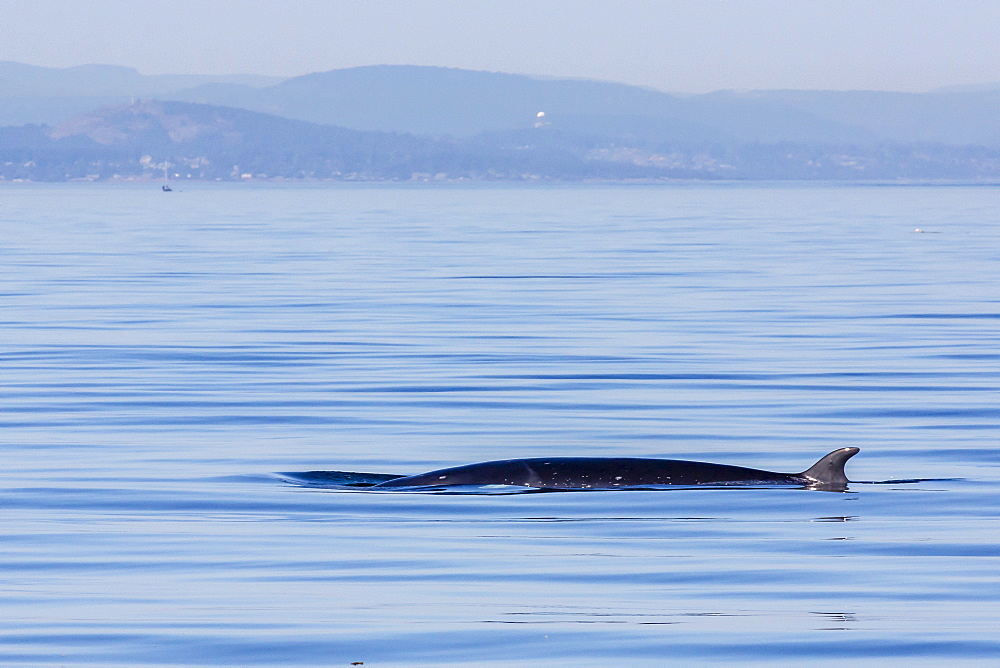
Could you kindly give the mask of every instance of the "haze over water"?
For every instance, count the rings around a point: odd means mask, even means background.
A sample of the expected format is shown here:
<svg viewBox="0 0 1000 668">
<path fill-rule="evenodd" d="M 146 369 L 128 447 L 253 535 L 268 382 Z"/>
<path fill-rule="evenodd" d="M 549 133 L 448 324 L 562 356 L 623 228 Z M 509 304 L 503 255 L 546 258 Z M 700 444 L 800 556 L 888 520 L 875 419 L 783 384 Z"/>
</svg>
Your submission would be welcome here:
<svg viewBox="0 0 1000 668">
<path fill-rule="evenodd" d="M 994 187 L 684 184 L 668 186 L 426 186 L 194 185 L 163 194 L 154 185 L 18 185 L 0 187 L 2 445 L 0 662 L 9 665 L 416 665 L 635 665 L 706 660 L 763 664 L 988 664 L 997 657 L 1000 478 L 997 327 L 1000 239 Z M 480 460 L 535 456 L 608 455 L 692 459 L 794 472 L 842 446 L 859 446 L 845 494 L 786 488 L 721 488 L 561 493 L 401 493 L 334 490 L 302 475 L 317 470 L 407 474 Z"/>
</svg>

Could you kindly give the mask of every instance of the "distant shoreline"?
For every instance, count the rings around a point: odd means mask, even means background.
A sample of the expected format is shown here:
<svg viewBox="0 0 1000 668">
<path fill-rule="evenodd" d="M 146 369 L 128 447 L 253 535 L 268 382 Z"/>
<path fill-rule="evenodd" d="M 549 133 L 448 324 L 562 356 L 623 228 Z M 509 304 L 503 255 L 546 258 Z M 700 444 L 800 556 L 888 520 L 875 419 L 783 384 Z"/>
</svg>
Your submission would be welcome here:
<svg viewBox="0 0 1000 668">
<path fill-rule="evenodd" d="M 55 181 L 20 179 L 6 180 L 0 177 L 0 186 L 59 185 L 110 185 L 159 186 L 167 184 L 176 190 L 188 185 L 199 187 L 216 185 L 287 186 L 307 185 L 318 186 L 401 186 L 424 187 L 447 186 L 524 186 L 529 187 L 560 186 L 629 186 L 742 185 L 751 186 L 755 185 L 893 187 L 999 187 L 1000 180 L 922 179 L 873 180 L 857 179 L 735 179 L 714 178 L 694 179 L 666 178 L 632 179 L 581 179 L 577 180 L 548 178 L 528 179 L 479 179 L 465 178 L 429 180 L 425 179 L 290 179 L 286 178 L 246 179 L 192 179 L 164 181 L 151 178 L 74 179 Z"/>
</svg>

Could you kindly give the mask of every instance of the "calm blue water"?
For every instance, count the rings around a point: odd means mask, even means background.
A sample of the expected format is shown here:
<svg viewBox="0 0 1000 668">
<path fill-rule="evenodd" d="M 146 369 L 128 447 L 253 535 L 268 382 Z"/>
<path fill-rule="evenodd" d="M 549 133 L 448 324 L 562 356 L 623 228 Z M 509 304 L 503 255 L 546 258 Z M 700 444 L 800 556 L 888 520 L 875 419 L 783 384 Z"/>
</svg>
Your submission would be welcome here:
<svg viewBox="0 0 1000 668">
<path fill-rule="evenodd" d="M 766 664 L 990 664 L 1000 656 L 1000 191 L 992 187 L 733 185 L 541 187 L 345 187 L 202 185 L 162 194 L 157 186 L 18 185 L 0 187 L 2 410 L 0 662 L 5 665 L 416 665 L 636 665 L 709 661 Z M 851 444 L 863 450 L 847 466 L 852 480 L 900 482 L 852 485 L 846 494 L 779 488 L 493 494 L 345 491 L 302 483 L 296 475 L 315 470 L 406 474 L 481 460 L 529 456 L 602 455 L 696 459 L 783 471 L 801 471 L 829 450 Z"/>
</svg>

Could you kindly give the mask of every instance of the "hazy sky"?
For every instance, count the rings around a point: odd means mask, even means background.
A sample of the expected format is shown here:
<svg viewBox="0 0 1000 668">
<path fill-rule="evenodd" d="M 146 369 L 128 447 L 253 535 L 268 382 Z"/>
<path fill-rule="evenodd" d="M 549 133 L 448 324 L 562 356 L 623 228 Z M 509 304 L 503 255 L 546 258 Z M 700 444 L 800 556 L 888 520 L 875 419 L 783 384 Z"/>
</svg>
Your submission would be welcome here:
<svg viewBox="0 0 1000 668">
<path fill-rule="evenodd" d="M 253 73 L 287 76 L 369 64 L 412 64 L 617 81 L 680 92 L 766 88 L 867 89 L 922 91 L 940 86 L 1000 81 L 1000 0 L 246 0 L 0 0 L 0 59 L 56 67 L 95 63 L 135 66 L 144 74 L 208 74 Z"/>
</svg>

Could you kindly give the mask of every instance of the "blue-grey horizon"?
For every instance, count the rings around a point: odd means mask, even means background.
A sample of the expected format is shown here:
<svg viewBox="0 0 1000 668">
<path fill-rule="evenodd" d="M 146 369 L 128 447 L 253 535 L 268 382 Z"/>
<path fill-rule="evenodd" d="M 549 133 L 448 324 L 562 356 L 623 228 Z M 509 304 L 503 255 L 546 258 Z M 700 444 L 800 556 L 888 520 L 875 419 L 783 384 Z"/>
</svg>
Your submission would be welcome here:
<svg viewBox="0 0 1000 668">
<path fill-rule="evenodd" d="M 427 65 L 556 77 L 613 81 L 673 92 L 698 93 L 724 89 L 864 89 L 920 92 L 942 87 L 1000 82 L 1000 3 L 975 0 L 884 0 L 878 3 L 856 0 L 773 0 L 743 1 L 637 0 L 609 3 L 596 0 L 508 0 L 500 4 L 468 0 L 370 0 L 366 2 L 280 3 L 275 0 L 175 0 L 170 3 L 133 0 L 126 11 L 115 0 L 50 0 L 39 3 L 3 2 L 0 29 L 0 59 L 54 68 L 99 63 L 134 67 L 144 74 L 258 74 L 284 77 L 356 66 L 384 64 Z"/>
</svg>

